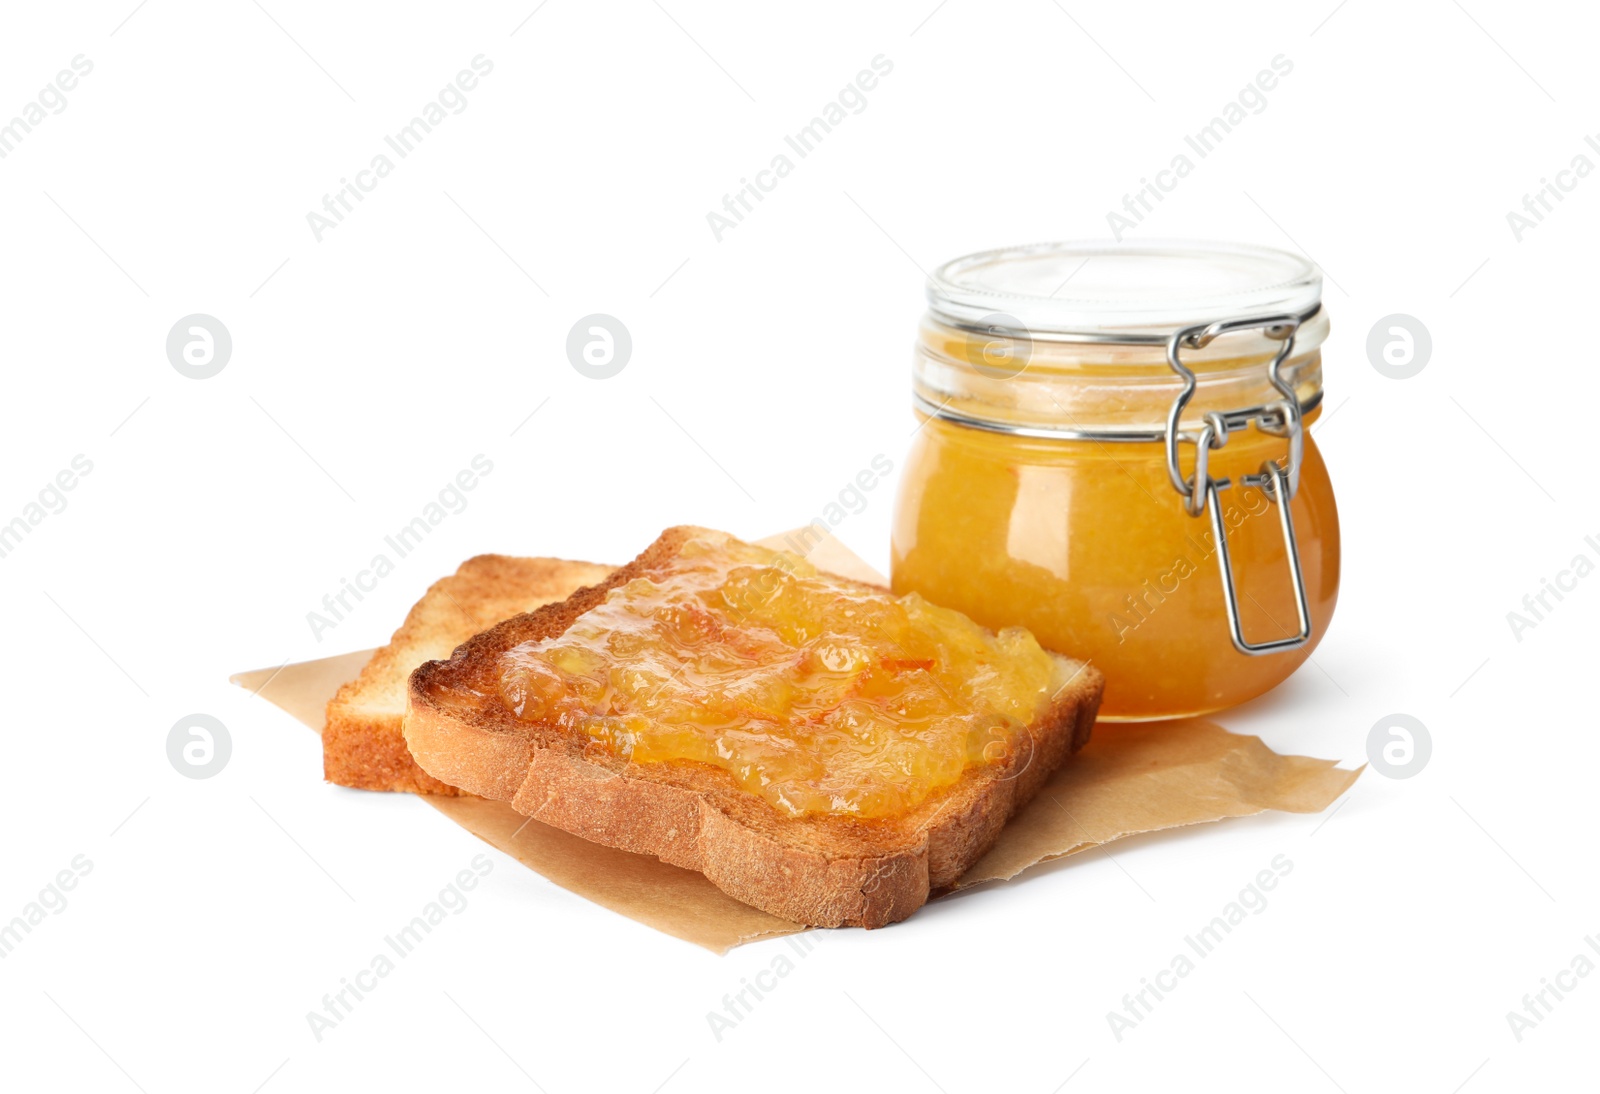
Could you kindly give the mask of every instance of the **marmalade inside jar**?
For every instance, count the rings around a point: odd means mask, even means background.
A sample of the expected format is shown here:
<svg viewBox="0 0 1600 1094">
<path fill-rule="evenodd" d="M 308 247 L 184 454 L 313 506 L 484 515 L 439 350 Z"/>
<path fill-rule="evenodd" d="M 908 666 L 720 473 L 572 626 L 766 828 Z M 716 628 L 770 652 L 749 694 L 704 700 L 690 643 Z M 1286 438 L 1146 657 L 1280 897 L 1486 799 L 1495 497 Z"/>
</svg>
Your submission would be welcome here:
<svg viewBox="0 0 1600 1094">
<path fill-rule="evenodd" d="M 907 812 L 978 765 L 1002 762 L 1027 741 L 1026 729 L 1065 682 L 1062 665 L 1019 626 L 990 633 L 955 611 L 933 605 L 919 595 L 893 596 L 819 571 L 799 557 L 709 533 L 689 540 L 668 564 L 617 588 L 558 637 L 519 645 L 502 656 L 501 698 L 518 717 L 583 734 L 590 753 L 645 764 L 688 762 L 712 765 L 786 816 L 831 815 L 880 819 Z"/>
<path fill-rule="evenodd" d="M 892 572 L 895 592 L 918 591 L 989 626 L 1025 625 L 1044 646 L 1090 660 L 1108 680 L 1099 717 L 1106 720 L 1151 720 L 1215 712 L 1251 699 L 1278 684 L 1310 655 L 1334 611 L 1339 578 L 1339 536 L 1332 488 L 1319 450 L 1307 435 L 1298 491 L 1291 504 L 1312 622 L 1312 639 L 1298 649 L 1260 657 L 1244 656 L 1231 645 L 1210 519 L 1189 517 L 1168 479 L 1163 446 L 1031 439 L 988 432 L 933 419 L 920 429 L 903 473 L 893 529 Z M 1256 643 L 1295 633 L 1295 605 L 1276 505 L 1259 489 L 1234 487 L 1219 493 L 1237 584 L 1242 630 Z M 1212 475 L 1235 478 L 1284 453 L 1283 440 L 1254 432 L 1237 434 L 1211 456 Z"/>
</svg>

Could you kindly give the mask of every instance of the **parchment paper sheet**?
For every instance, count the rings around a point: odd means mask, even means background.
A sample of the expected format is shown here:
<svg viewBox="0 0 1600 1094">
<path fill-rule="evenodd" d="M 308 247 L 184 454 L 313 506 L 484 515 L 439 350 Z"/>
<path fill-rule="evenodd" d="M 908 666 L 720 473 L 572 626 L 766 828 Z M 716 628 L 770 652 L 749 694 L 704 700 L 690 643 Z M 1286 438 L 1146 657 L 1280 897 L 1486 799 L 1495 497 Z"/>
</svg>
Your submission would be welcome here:
<svg viewBox="0 0 1600 1094">
<path fill-rule="evenodd" d="M 996 845 L 962 879 L 957 888 L 1012 877 L 1038 863 L 1070 855 L 1130 835 L 1277 810 L 1311 814 L 1325 809 L 1353 784 L 1361 770 L 1342 770 L 1331 761 L 1275 754 L 1256 738 L 1232 734 L 1210 721 L 1195 719 L 1173 722 L 1096 726 L 1089 745 L 1058 772 L 1028 807 L 1007 825 Z M 808 929 L 735 901 L 697 873 L 660 862 L 657 858 L 606 848 L 517 814 L 508 803 L 474 798 L 419 797 L 469 831 L 560 886 L 630 918 L 719 953 L 755 939 Z M 356 675 L 373 651 L 367 650 L 299 664 L 238 674 L 231 679 L 320 733 L 327 703 L 342 683 Z M 813 565 L 848 576 L 887 585 L 882 577 L 830 536 L 807 554 Z M 762 542 L 785 548 L 783 535 Z"/>
</svg>

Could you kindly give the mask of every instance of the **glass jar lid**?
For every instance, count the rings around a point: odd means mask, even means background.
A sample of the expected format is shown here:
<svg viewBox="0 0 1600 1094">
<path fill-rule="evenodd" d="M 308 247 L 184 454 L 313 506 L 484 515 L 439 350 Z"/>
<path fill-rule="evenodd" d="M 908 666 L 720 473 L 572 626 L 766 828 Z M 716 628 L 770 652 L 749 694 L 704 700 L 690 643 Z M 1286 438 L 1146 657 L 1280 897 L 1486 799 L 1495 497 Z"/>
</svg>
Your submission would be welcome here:
<svg viewBox="0 0 1600 1094">
<path fill-rule="evenodd" d="M 1321 402 L 1321 345 L 1328 332 L 1328 317 L 1320 305 L 1321 273 L 1309 259 L 1272 248 L 1237 243 L 1145 241 L 1047 243 L 980 252 L 941 265 L 927 283 L 929 310 L 921 326 L 913 371 L 913 395 L 919 410 L 965 424 L 1031 436 L 1107 440 L 1162 440 L 1172 431 L 1171 408 L 1181 394 L 1179 429 L 1195 435 L 1213 410 L 1243 421 L 1291 395 L 1304 414 Z"/>
<path fill-rule="evenodd" d="M 1320 306 L 1322 277 L 1316 266 L 1303 257 L 1273 248 L 1242 244 L 1195 241 L 1082 241 L 1040 244 L 987 251 L 958 258 L 937 268 L 926 286 L 931 313 L 957 327 L 1018 328 L 1034 339 L 1142 344 L 1163 340 L 1177 330 L 1226 318 L 1285 315 L 1309 318 Z"/>
</svg>

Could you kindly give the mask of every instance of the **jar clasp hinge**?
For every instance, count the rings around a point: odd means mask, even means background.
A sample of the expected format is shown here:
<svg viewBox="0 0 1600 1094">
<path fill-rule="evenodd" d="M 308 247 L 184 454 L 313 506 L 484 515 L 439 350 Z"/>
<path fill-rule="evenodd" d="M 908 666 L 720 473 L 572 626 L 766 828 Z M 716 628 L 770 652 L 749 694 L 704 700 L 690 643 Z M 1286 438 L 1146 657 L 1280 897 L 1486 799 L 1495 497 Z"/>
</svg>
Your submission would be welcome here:
<svg viewBox="0 0 1600 1094">
<path fill-rule="evenodd" d="M 1304 447 L 1304 435 L 1300 402 L 1280 371 L 1292 351 L 1300 318 L 1289 314 L 1269 317 L 1226 320 L 1184 328 L 1174 333 L 1167 343 L 1167 362 L 1185 383 L 1167 415 L 1165 442 L 1169 477 L 1190 516 L 1198 517 L 1209 508 L 1232 643 L 1239 652 L 1254 656 L 1286 651 L 1305 645 L 1312 635 L 1312 625 L 1289 503 L 1297 491 Z M 1209 451 L 1223 447 L 1230 434 L 1252 426 L 1288 441 L 1286 464 L 1273 460 L 1264 461 L 1258 473 L 1240 476 L 1239 485 L 1259 488 L 1278 509 L 1293 586 L 1299 629 L 1296 635 L 1261 643 L 1248 643 L 1242 632 L 1236 582 L 1231 561 L 1219 493 L 1234 484 L 1227 477 L 1213 478 L 1208 473 Z M 1256 412 L 1207 413 L 1199 433 L 1182 433 L 1179 420 L 1198 387 L 1195 374 L 1180 360 L 1181 349 L 1202 349 L 1220 335 L 1254 329 L 1283 344 L 1269 366 L 1269 380 L 1283 399 Z M 1179 463 L 1179 441 L 1197 446 L 1194 475 L 1185 477 Z"/>
</svg>

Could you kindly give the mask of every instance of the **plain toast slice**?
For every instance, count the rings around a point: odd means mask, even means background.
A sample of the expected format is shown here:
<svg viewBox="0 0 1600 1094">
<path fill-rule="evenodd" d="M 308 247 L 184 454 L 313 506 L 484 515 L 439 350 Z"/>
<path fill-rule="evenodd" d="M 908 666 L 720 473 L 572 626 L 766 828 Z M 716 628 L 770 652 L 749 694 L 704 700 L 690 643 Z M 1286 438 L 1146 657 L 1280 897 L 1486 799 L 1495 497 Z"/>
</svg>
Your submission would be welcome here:
<svg viewBox="0 0 1600 1094">
<path fill-rule="evenodd" d="M 411 753 L 430 776 L 474 794 L 510 802 L 522 814 L 604 845 L 657 856 L 669 863 L 696 870 L 737 899 L 795 922 L 821 926 L 882 926 L 905 918 L 943 888 L 949 887 L 990 847 L 1007 821 L 1071 753 L 1085 745 L 1099 705 L 1104 680 L 1089 665 L 1053 654 L 1058 685 L 1046 708 L 1026 729 L 1024 746 L 1009 751 L 1003 761 L 967 767 L 958 779 L 902 815 L 869 819 L 834 814 L 789 816 L 739 785 L 727 770 L 700 762 L 635 763 L 617 756 L 597 756 L 586 734 L 520 719 L 500 696 L 501 658 L 513 647 L 559 636 L 621 585 L 665 572 L 688 540 L 717 533 L 692 527 L 670 528 L 632 563 L 562 601 L 507 620 L 468 641 L 447 660 L 428 661 L 412 673 L 404 732 Z M 889 591 L 851 582 L 858 589 L 882 595 Z"/>
<path fill-rule="evenodd" d="M 432 777 L 415 764 L 401 734 L 409 673 L 426 660 L 445 657 L 463 641 L 505 619 L 563 599 L 582 586 L 605 580 L 611 567 L 558 559 L 481 555 L 464 562 L 455 573 L 434 583 L 411 610 L 388 644 L 377 650 L 355 679 L 345 683 L 328 705 L 323 737 L 325 779 L 353 788 L 457 795 L 459 790 Z"/>
</svg>

